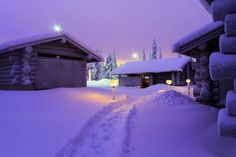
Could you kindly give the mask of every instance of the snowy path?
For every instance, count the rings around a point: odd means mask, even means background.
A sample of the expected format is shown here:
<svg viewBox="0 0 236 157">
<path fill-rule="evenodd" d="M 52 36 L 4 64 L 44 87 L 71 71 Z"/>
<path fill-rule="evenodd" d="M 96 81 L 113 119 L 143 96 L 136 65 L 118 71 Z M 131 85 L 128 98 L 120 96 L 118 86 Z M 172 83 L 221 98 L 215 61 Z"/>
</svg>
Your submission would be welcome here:
<svg viewBox="0 0 236 157">
<path fill-rule="evenodd" d="M 122 154 L 128 152 L 129 142 L 129 138 L 130 132 L 129 125 L 131 117 L 135 111 L 135 106 L 131 98 L 127 98 L 125 101 L 113 103 L 105 107 L 87 122 L 81 130 L 77 136 L 76 136 L 63 147 L 56 155 L 56 157 L 112 157 L 116 157 L 123 156 Z"/>
</svg>

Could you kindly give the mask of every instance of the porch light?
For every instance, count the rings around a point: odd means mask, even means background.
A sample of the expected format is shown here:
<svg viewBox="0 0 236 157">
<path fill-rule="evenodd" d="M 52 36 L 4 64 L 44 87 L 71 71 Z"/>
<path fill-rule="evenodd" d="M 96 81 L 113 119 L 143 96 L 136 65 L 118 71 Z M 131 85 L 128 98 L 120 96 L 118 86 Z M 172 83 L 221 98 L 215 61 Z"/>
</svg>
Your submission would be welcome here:
<svg viewBox="0 0 236 157">
<path fill-rule="evenodd" d="M 110 85 L 112 88 L 112 100 L 115 100 L 115 90 L 116 88 L 114 87 L 118 86 L 118 80 L 110 80 Z"/>
<path fill-rule="evenodd" d="M 168 85 L 168 90 L 170 90 L 170 87 L 172 83 L 172 80 L 166 80 L 166 84 Z"/>
<path fill-rule="evenodd" d="M 190 96 L 190 86 L 191 80 L 189 79 L 186 80 L 188 91 L 188 96 Z"/>
</svg>

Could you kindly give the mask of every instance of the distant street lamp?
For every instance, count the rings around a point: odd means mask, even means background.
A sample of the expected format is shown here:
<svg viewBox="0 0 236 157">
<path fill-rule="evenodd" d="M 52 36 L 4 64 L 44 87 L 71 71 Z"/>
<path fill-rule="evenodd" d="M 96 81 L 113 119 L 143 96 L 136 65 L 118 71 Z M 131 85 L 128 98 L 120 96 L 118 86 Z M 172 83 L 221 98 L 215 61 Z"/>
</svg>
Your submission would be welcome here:
<svg viewBox="0 0 236 157">
<path fill-rule="evenodd" d="M 139 57 L 137 53 L 135 51 L 132 55 L 132 58 L 137 61 L 138 61 Z"/>
<path fill-rule="evenodd" d="M 54 26 L 53 24 L 53 28 L 54 32 L 58 32 L 58 33 L 62 31 L 62 29 L 61 25 L 55 24 Z"/>
<path fill-rule="evenodd" d="M 118 86 L 118 80 L 110 80 L 110 85 L 112 88 L 112 100 L 115 100 L 115 87 Z"/>
<path fill-rule="evenodd" d="M 166 84 L 168 85 L 168 90 L 170 90 L 170 87 L 172 83 L 172 80 L 166 80 Z"/>
<path fill-rule="evenodd" d="M 192 80 L 188 79 L 186 81 L 188 89 L 188 96 L 190 96 L 190 85 L 191 81 Z"/>
</svg>

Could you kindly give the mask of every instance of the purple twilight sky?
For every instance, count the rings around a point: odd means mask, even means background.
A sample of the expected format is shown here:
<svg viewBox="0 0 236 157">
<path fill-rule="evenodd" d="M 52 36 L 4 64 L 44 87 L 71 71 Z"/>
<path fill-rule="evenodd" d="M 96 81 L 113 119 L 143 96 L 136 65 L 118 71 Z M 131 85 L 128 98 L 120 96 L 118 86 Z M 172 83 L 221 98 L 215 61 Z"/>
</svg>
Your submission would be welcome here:
<svg viewBox="0 0 236 157">
<path fill-rule="evenodd" d="M 136 51 L 140 53 L 144 46 L 146 49 L 146 53 L 150 53 L 153 38 L 155 37 L 162 48 L 165 57 L 169 57 L 171 46 L 175 41 L 211 21 L 211 17 L 204 9 L 198 0 L 174 0 L 170 1 L 164 0 L 19 0 L 0 0 L 0 40 L 3 41 L 45 33 L 52 31 L 52 25 L 56 23 L 62 25 L 64 31 L 71 33 L 77 38 L 95 50 L 98 48 L 103 50 L 104 54 L 107 54 L 114 49 L 116 50 L 118 59 L 121 60 L 130 60 L 132 52 Z"/>
</svg>

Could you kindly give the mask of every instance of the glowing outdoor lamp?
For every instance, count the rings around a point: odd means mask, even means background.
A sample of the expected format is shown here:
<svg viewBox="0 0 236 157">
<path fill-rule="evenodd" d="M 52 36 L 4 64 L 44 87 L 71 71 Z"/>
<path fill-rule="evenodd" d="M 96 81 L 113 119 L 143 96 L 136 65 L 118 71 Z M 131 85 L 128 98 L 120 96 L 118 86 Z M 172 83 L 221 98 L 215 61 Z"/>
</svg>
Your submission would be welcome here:
<svg viewBox="0 0 236 157">
<path fill-rule="evenodd" d="M 110 80 L 110 85 L 112 88 L 112 100 L 115 100 L 115 87 L 118 86 L 118 80 Z"/>
<path fill-rule="evenodd" d="M 53 30 L 56 32 L 61 32 L 62 30 L 62 29 L 61 25 L 56 24 L 54 25 L 53 26 Z"/>
<path fill-rule="evenodd" d="M 166 80 L 166 84 L 168 85 L 168 90 L 170 90 L 170 85 L 172 84 L 172 80 Z"/>
<path fill-rule="evenodd" d="M 132 58 L 134 58 L 137 62 L 138 60 L 138 54 L 136 52 L 132 54 Z"/>
<path fill-rule="evenodd" d="M 188 96 L 190 96 L 190 85 L 191 81 L 192 80 L 188 79 L 186 81 L 188 88 Z"/>
</svg>

